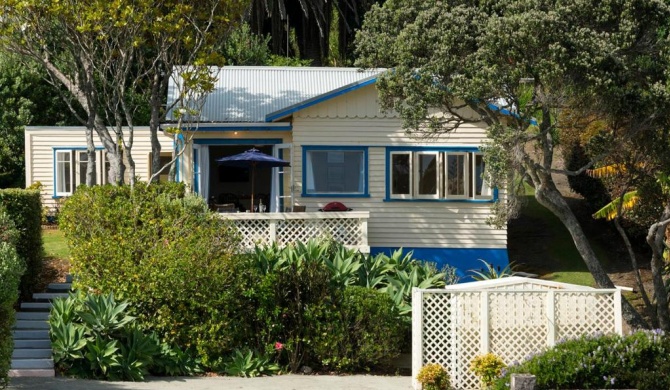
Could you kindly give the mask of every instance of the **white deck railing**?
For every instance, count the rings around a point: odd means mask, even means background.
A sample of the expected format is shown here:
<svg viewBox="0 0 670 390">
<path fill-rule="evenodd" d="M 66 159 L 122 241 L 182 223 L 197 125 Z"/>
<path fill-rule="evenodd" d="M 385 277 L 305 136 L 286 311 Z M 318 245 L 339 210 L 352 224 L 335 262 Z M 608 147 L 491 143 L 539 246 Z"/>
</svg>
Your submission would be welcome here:
<svg viewBox="0 0 670 390">
<path fill-rule="evenodd" d="M 221 218 L 232 221 L 239 231 L 242 237 L 242 246 L 251 250 L 256 244 L 267 245 L 275 242 L 281 246 L 298 241 L 305 242 L 311 239 L 320 238 L 331 238 L 343 244 L 349 248 L 357 249 L 364 253 L 369 253 L 368 235 L 367 226 L 370 212 L 350 211 L 348 212 L 303 212 L 281 213 L 218 213 Z"/>
</svg>

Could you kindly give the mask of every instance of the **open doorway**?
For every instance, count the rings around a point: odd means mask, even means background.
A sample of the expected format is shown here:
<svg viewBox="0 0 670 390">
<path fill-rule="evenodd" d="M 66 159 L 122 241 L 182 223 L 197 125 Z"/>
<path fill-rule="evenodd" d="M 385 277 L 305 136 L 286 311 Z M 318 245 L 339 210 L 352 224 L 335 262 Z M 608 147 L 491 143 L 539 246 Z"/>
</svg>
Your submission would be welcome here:
<svg viewBox="0 0 670 390">
<path fill-rule="evenodd" d="M 237 210 L 243 212 L 250 209 L 252 188 L 250 168 L 242 168 L 217 165 L 216 159 L 241 153 L 252 148 L 248 145 L 209 145 L 209 203 L 224 204 L 234 204 Z M 255 171 L 254 194 L 254 205 L 262 204 L 269 210 L 271 198 L 272 180 L 272 168 L 258 167 Z M 272 156 L 273 148 L 270 144 L 262 146 L 252 146 L 261 152 Z"/>
</svg>

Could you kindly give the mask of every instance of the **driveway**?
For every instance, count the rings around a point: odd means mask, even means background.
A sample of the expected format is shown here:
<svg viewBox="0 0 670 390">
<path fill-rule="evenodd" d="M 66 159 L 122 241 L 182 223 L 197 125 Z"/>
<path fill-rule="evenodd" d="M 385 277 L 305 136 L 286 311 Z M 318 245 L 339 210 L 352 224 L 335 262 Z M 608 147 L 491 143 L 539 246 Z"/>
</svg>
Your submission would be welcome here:
<svg viewBox="0 0 670 390">
<path fill-rule="evenodd" d="M 200 390 L 240 389 L 245 390 L 361 390 L 411 390 L 411 376 L 374 376 L 362 375 L 340 376 L 318 375 L 282 375 L 280 376 L 252 378 L 214 377 L 187 377 L 165 378 L 152 378 L 145 382 L 109 382 L 62 378 L 43 378 L 23 377 L 11 378 L 8 389 L 13 390 L 136 390 L 173 390 L 177 389 Z"/>
</svg>

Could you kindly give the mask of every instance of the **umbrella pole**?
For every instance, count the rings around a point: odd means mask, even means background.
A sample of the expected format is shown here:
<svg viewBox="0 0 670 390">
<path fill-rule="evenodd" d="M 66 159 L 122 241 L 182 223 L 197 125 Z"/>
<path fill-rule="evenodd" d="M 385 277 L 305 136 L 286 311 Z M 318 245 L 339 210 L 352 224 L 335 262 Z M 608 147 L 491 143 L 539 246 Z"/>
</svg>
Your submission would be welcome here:
<svg viewBox="0 0 670 390">
<path fill-rule="evenodd" d="M 254 194 L 255 174 L 255 170 L 256 164 L 254 163 L 252 163 L 252 174 L 251 179 L 252 183 L 251 194 L 251 208 L 250 212 L 255 212 L 254 209 Z"/>
</svg>

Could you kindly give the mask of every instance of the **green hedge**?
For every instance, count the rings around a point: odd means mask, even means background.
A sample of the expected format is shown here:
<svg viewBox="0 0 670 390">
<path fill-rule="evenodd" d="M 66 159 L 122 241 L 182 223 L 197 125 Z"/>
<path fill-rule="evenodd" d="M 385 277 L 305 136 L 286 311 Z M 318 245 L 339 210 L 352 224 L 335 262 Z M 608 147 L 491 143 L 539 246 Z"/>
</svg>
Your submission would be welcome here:
<svg viewBox="0 0 670 390">
<path fill-rule="evenodd" d="M 19 189 L 2 189 L 0 193 L 0 205 L 4 206 L 19 232 L 19 238 L 16 244 L 16 251 L 25 264 L 26 271 L 21 279 L 20 290 L 20 299 L 30 299 L 43 266 L 43 246 L 41 232 L 41 225 L 42 205 L 39 191 Z"/>
<path fill-rule="evenodd" d="M 194 195 L 184 195 L 184 186 L 172 183 L 154 184 L 137 183 L 133 189 L 127 186 L 105 186 L 81 187 L 63 205 L 60 215 L 60 225 L 71 248 L 71 262 L 77 288 L 113 293 L 117 299 L 129 301 L 142 326 L 146 329 L 156 331 L 163 341 L 201 354 L 209 350 L 231 349 L 229 329 L 238 326 L 230 317 L 229 313 L 245 309 L 234 306 L 240 293 L 231 286 L 238 274 L 231 272 L 231 259 L 239 242 L 229 224 L 209 211 L 204 200 Z"/>
<path fill-rule="evenodd" d="M 8 385 L 7 376 L 11 363 L 11 358 L 13 347 L 12 331 L 11 329 L 14 323 L 14 305 L 18 297 L 18 293 L 20 278 L 24 270 L 24 265 L 17 253 L 14 247 L 14 243 L 18 234 L 13 223 L 8 217 L 7 214 L 0 205 L 0 388 L 4 388 Z"/>
</svg>

